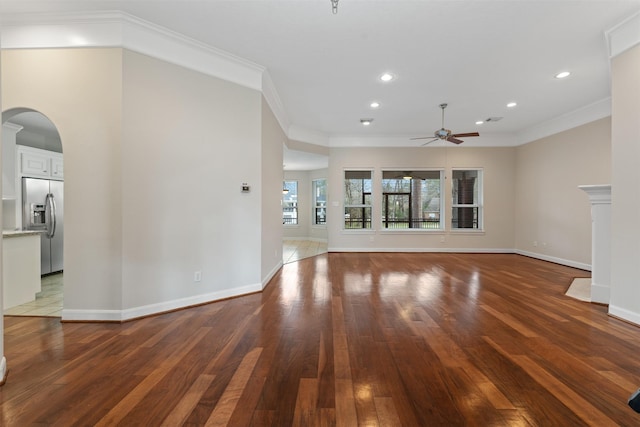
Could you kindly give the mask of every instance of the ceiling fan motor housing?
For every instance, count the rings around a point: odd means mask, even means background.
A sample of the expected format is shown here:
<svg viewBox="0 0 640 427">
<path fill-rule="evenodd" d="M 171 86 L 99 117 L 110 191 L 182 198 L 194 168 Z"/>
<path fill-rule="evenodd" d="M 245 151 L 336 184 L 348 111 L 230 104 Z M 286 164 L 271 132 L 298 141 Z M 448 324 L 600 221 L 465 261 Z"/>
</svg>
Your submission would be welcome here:
<svg viewBox="0 0 640 427">
<path fill-rule="evenodd" d="M 436 131 L 435 130 L 434 136 L 437 138 L 442 139 L 446 139 L 451 135 L 451 131 L 443 128 Z"/>
</svg>

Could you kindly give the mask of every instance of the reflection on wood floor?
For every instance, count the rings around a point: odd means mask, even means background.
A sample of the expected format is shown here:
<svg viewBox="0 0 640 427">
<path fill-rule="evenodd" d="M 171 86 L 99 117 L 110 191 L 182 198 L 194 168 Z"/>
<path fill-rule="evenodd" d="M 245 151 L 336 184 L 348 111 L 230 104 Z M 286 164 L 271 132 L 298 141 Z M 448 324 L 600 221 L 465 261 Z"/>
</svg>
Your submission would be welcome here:
<svg viewBox="0 0 640 427">
<path fill-rule="evenodd" d="M 587 272 L 513 254 L 449 254 L 329 253 L 284 265 L 263 292 L 121 324 L 60 323 L 56 318 L 5 317 L 5 351 L 11 375 L 1 389 L 0 424 L 10 426 L 43 425 L 147 425 L 312 426 L 333 425 L 356 426 L 640 426 L 640 417 L 627 406 L 626 399 L 640 384 L 640 328 L 607 316 L 606 307 L 578 301 L 563 295 L 573 278 L 590 276 Z"/>
<path fill-rule="evenodd" d="M 310 257 L 318 255 L 327 252 L 327 242 L 323 242 L 306 240 L 292 240 L 288 239 L 283 242 L 283 263 L 287 263 Z"/>
</svg>

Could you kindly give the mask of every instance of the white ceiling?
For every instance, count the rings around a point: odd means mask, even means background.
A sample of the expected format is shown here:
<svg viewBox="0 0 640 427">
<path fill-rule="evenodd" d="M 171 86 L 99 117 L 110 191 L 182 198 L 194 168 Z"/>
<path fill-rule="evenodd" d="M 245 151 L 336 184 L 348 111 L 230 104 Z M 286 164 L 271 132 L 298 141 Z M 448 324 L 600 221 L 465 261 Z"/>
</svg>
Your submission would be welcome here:
<svg viewBox="0 0 640 427">
<path fill-rule="evenodd" d="M 0 0 L 0 15 L 14 13 L 119 10 L 175 31 L 264 66 L 270 74 L 291 126 L 289 134 L 307 131 L 338 140 L 394 137 L 407 141 L 410 136 L 430 135 L 441 126 L 439 103 L 447 102 L 446 127 L 456 132 L 478 132 L 504 139 L 581 108 L 607 99 L 610 95 L 608 52 L 604 32 L 640 10 L 640 0 L 579 1 L 479 0 L 467 1 L 421 0 L 339 0 L 338 13 L 332 14 L 330 0 L 235 0 L 231 1 L 155 0 L 126 1 Z M 397 75 L 396 81 L 385 84 L 378 81 L 378 76 L 387 71 Z M 476 126 L 475 122 L 493 116 L 505 117 L 500 121 Z M 554 75 L 565 69 L 573 73 L 565 80 L 554 79 Z M 360 118 L 374 118 L 373 124 L 366 128 L 360 124 Z M 376 99 L 382 106 L 374 111 L 367 105 Z M 512 109 L 505 107 L 511 100 L 519 105 Z M 465 141 L 469 145 L 483 137 Z"/>
</svg>

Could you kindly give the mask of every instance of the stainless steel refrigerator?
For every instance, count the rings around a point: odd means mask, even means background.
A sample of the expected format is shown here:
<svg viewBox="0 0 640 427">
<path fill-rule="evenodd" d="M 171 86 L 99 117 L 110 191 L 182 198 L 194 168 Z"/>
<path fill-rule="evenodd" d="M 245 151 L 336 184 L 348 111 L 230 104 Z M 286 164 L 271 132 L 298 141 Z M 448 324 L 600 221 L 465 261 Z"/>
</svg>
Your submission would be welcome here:
<svg viewBox="0 0 640 427">
<path fill-rule="evenodd" d="M 64 233 L 63 220 L 64 215 L 63 182 L 45 179 L 29 178 L 22 178 L 23 230 L 41 230 L 41 275 L 57 272 L 63 270 L 63 237 Z"/>
</svg>

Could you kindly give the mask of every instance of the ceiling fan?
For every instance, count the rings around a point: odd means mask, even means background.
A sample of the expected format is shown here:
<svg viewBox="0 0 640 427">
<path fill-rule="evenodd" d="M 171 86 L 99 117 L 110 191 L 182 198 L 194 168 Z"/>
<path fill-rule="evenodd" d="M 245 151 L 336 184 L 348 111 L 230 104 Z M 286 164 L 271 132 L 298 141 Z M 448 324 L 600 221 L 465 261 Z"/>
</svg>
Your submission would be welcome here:
<svg viewBox="0 0 640 427">
<path fill-rule="evenodd" d="M 442 128 L 435 131 L 433 137 L 422 137 L 410 138 L 413 140 L 432 139 L 429 141 L 425 142 L 422 146 L 426 145 L 432 142 L 439 140 L 443 140 L 451 142 L 455 144 L 460 144 L 465 142 L 457 138 L 462 137 L 474 137 L 479 136 L 479 132 L 464 133 L 452 134 L 451 130 L 445 129 L 444 126 L 444 111 L 448 104 L 444 103 L 439 105 L 442 110 Z"/>
</svg>

